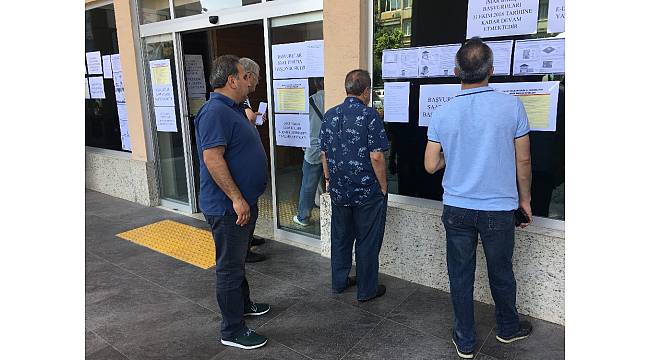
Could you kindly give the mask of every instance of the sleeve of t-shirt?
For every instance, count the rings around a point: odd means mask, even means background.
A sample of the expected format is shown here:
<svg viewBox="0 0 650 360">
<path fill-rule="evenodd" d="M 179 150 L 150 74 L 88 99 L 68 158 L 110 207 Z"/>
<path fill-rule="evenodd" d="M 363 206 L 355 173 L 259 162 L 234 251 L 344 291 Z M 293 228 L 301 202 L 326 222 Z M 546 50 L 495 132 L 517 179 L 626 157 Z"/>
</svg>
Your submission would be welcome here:
<svg viewBox="0 0 650 360">
<path fill-rule="evenodd" d="M 436 111 L 433 111 L 432 116 L 429 123 L 428 128 L 427 134 L 428 140 L 433 142 L 440 143 L 440 139 L 437 132 L 437 128 L 439 120 L 439 118 L 437 115 Z"/>
<path fill-rule="evenodd" d="M 219 146 L 228 146 L 231 140 L 231 138 L 233 123 L 225 117 L 214 116 L 211 116 L 202 118 L 198 123 L 198 134 L 201 146 L 200 149 L 202 151 Z"/>
<path fill-rule="evenodd" d="M 369 120 L 368 125 L 368 151 L 370 152 L 387 151 L 389 146 L 383 122 L 380 119 L 378 114 L 376 110 L 372 109 Z"/>
<path fill-rule="evenodd" d="M 519 98 L 517 98 L 517 127 L 516 131 L 515 138 L 518 138 L 527 135 L 530 131 L 530 129 L 526 111 L 523 104 Z"/>
</svg>

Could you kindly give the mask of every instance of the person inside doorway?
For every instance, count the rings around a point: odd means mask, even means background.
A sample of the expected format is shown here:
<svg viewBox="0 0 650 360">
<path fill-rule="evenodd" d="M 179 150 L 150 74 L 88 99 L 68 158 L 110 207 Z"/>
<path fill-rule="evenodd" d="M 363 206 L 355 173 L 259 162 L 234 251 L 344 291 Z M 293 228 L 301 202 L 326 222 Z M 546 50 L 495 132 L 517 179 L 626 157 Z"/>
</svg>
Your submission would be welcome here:
<svg viewBox="0 0 650 360">
<path fill-rule="evenodd" d="M 322 181 L 323 175 L 323 170 L 320 156 L 319 135 L 323 119 L 324 99 L 324 79 L 321 77 L 317 78 L 313 78 L 313 84 L 317 92 L 309 98 L 310 143 L 310 147 L 304 149 L 304 156 L 302 168 L 302 177 L 298 207 L 298 212 L 293 218 L 293 222 L 304 227 L 310 225 L 311 221 L 311 212 L 314 207 L 317 190 Z"/>
<path fill-rule="evenodd" d="M 247 97 L 242 104 L 247 118 L 253 125 L 256 125 L 256 119 L 258 115 L 263 115 L 262 119 L 263 123 L 266 119 L 265 114 L 261 114 L 252 110 L 250 101 L 248 96 L 256 90 L 256 87 L 259 82 L 259 75 L 260 67 L 256 62 L 249 58 L 239 58 L 239 62 L 243 67 L 249 83 Z M 265 239 L 255 235 L 251 231 L 249 243 L 249 247 L 246 258 L 246 263 L 251 263 L 263 261 L 267 259 L 267 256 L 259 253 L 253 252 L 251 248 L 253 246 L 259 246 L 265 243 Z"/>
</svg>

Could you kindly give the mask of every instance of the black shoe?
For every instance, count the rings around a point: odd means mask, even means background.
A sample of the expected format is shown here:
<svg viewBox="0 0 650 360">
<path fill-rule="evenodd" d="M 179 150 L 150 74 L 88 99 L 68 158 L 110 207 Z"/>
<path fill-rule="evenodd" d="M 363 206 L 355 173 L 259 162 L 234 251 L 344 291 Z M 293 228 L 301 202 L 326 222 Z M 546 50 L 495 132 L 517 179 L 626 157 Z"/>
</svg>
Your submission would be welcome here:
<svg viewBox="0 0 650 360">
<path fill-rule="evenodd" d="M 252 303 L 249 308 L 245 309 L 244 317 L 245 316 L 257 316 L 265 314 L 270 311 L 270 305 L 265 303 Z"/>
<path fill-rule="evenodd" d="M 519 340 L 527 338 L 532 332 L 533 328 L 529 321 L 520 321 L 520 327 L 518 331 L 511 335 L 506 337 L 501 336 L 497 335 L 496 338 L 499 342 L 507 344 Z"/>
<path fill-rule="evenodd" d="M 349 288 L 356 285 L 357 281 L 356 280 L 356 276 L 351 276 L 347 277 L 347 282 L 345 288 L 339 291 L 332 289 L 332 293 L 338 294 L 342 293 Z"/>
<path fill-rule="evenodd" d="M 368 299 L 360 300 L 357 301 L 361 302 L 365 302 L 378 298 L 382 296 L 386 293 L 386 288 L 385 286 L 380 284 L 380 285 L 377 286 L 377 292 L 375 296 Z"/>
<path fill-rule="evenodd" d="M 467 359 L 472 359 L 475 357 L 474 356 L 473 352 L 468 352 L 460 350 L 456 342 L 454 335 L 452 331 L 452 342 L 454 345 L 457 353 L 460 358 Z"/>
<path fill-rule="evenodd" d="M 243 349 L 253 349 L 258 348 L 264 346 L 267 342 L 267 337 L 257 334 L 254 330 L 247 329 L 243 334 L 238 336 L 234 339 L 230 340 L 221 339 L 221 343 L 228 346 L 231 346 Z"/>
<path fill-rule="evenodd" d="M 266 240 L 263 238 L 257 236 L 253 236 L 253 238 L 251 241 L 251 246 L 259 246 L 265 244 Z"/>
<path fill-rule="evenodd" d="M 249 250 L 246 256 L 245 262 L 248 263 L 252 263 L 259 262 L 263 261 L 267 259 L 267 256 L 262 254 L 255 253 Z"/>
</svg>

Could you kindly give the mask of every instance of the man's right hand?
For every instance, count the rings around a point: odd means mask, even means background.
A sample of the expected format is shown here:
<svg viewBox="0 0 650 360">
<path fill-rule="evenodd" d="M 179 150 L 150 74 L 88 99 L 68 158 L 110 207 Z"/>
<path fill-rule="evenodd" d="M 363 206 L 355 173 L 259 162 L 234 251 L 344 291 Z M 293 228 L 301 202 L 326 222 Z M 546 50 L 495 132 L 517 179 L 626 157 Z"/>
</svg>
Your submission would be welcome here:
<svg viewBox="0 0 650 360">
<path fill-rule="evenodd" d="M 532 212 L 531 208 L 530 201 L 519 201 L 519 206 L 523 209 L 527 216 L 529 220 L 529 222 L 520 224 L 519 227 L 524 228 L 531 224 L 532 222 Z"/>
<path fill-rule="evenodd" d="M 248 204 L 245 199 L 242 198 L 233 202 L 233 207 L 235 211 L 238 216 L 236 224 L 243 227 L 250 221 L 250 208 Z"/>
</svg>

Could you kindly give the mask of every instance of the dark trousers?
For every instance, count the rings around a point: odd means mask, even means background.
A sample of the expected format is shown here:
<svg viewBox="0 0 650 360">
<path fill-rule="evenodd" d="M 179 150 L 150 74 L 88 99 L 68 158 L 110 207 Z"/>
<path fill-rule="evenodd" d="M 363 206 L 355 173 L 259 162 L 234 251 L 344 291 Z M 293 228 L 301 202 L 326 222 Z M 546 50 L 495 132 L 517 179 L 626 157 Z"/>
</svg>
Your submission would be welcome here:
<svg viewBox="0 0 650 360">
<path fill-rule="evenodd" d="M 460 208 L 444 205 L 442 220 L 446 231 L 447 243 L 447 264 L 450 283 L 450 288 L 455 318 L 455 335 L 457 344 L 462 351 L 473 351 L 476 343 L 473 297 L 476 263 L 476 251 L 479 233 L 482 242 L 486 259 L 491 293 L 494 300 L 497 326 L 497 335 L 507 337 L 519 330 L 519 319 L 516 307 L 516 283 L 512 267 L 512 260 L 514 245 L 514 211 L 483 211 Z"/>
<path fill-rule="evenodd" d="M 236 224 L 237 214 L 228 214 L 220 216 L 205 215 L 206 219 L 210 225 L 216 249 L 216 295 L 222 318 L 221 329 L 221 339 L 231 340 L 245 331 L 247 326 L 243 320 L 245 309 L 251 305 L 249 286 L 245 274 L 245 260 L 251 238 L 258 215 L 258 207 L 255 205 L 250 207 L 250 220 L 248 224 L 242 227 Z"/>
<path fill-rule="evenodd" d="M 351 269 L 352 261 L 352 248 L 354 243 L 355 249 L 357 284 L 357 300 L 363 300 L 370 299 L 376 295 L 378 282 L 379 254 L 383 240 L 386 216 L 387 198 L 380 191 L 378 196 L 373 197 L 364 204 L 357 206 L 338 206 L 332 203 L 331 246 L 332 290 L 336 293 L 342 292 L 347 287 L 347 278 Z"/>
</svg>

